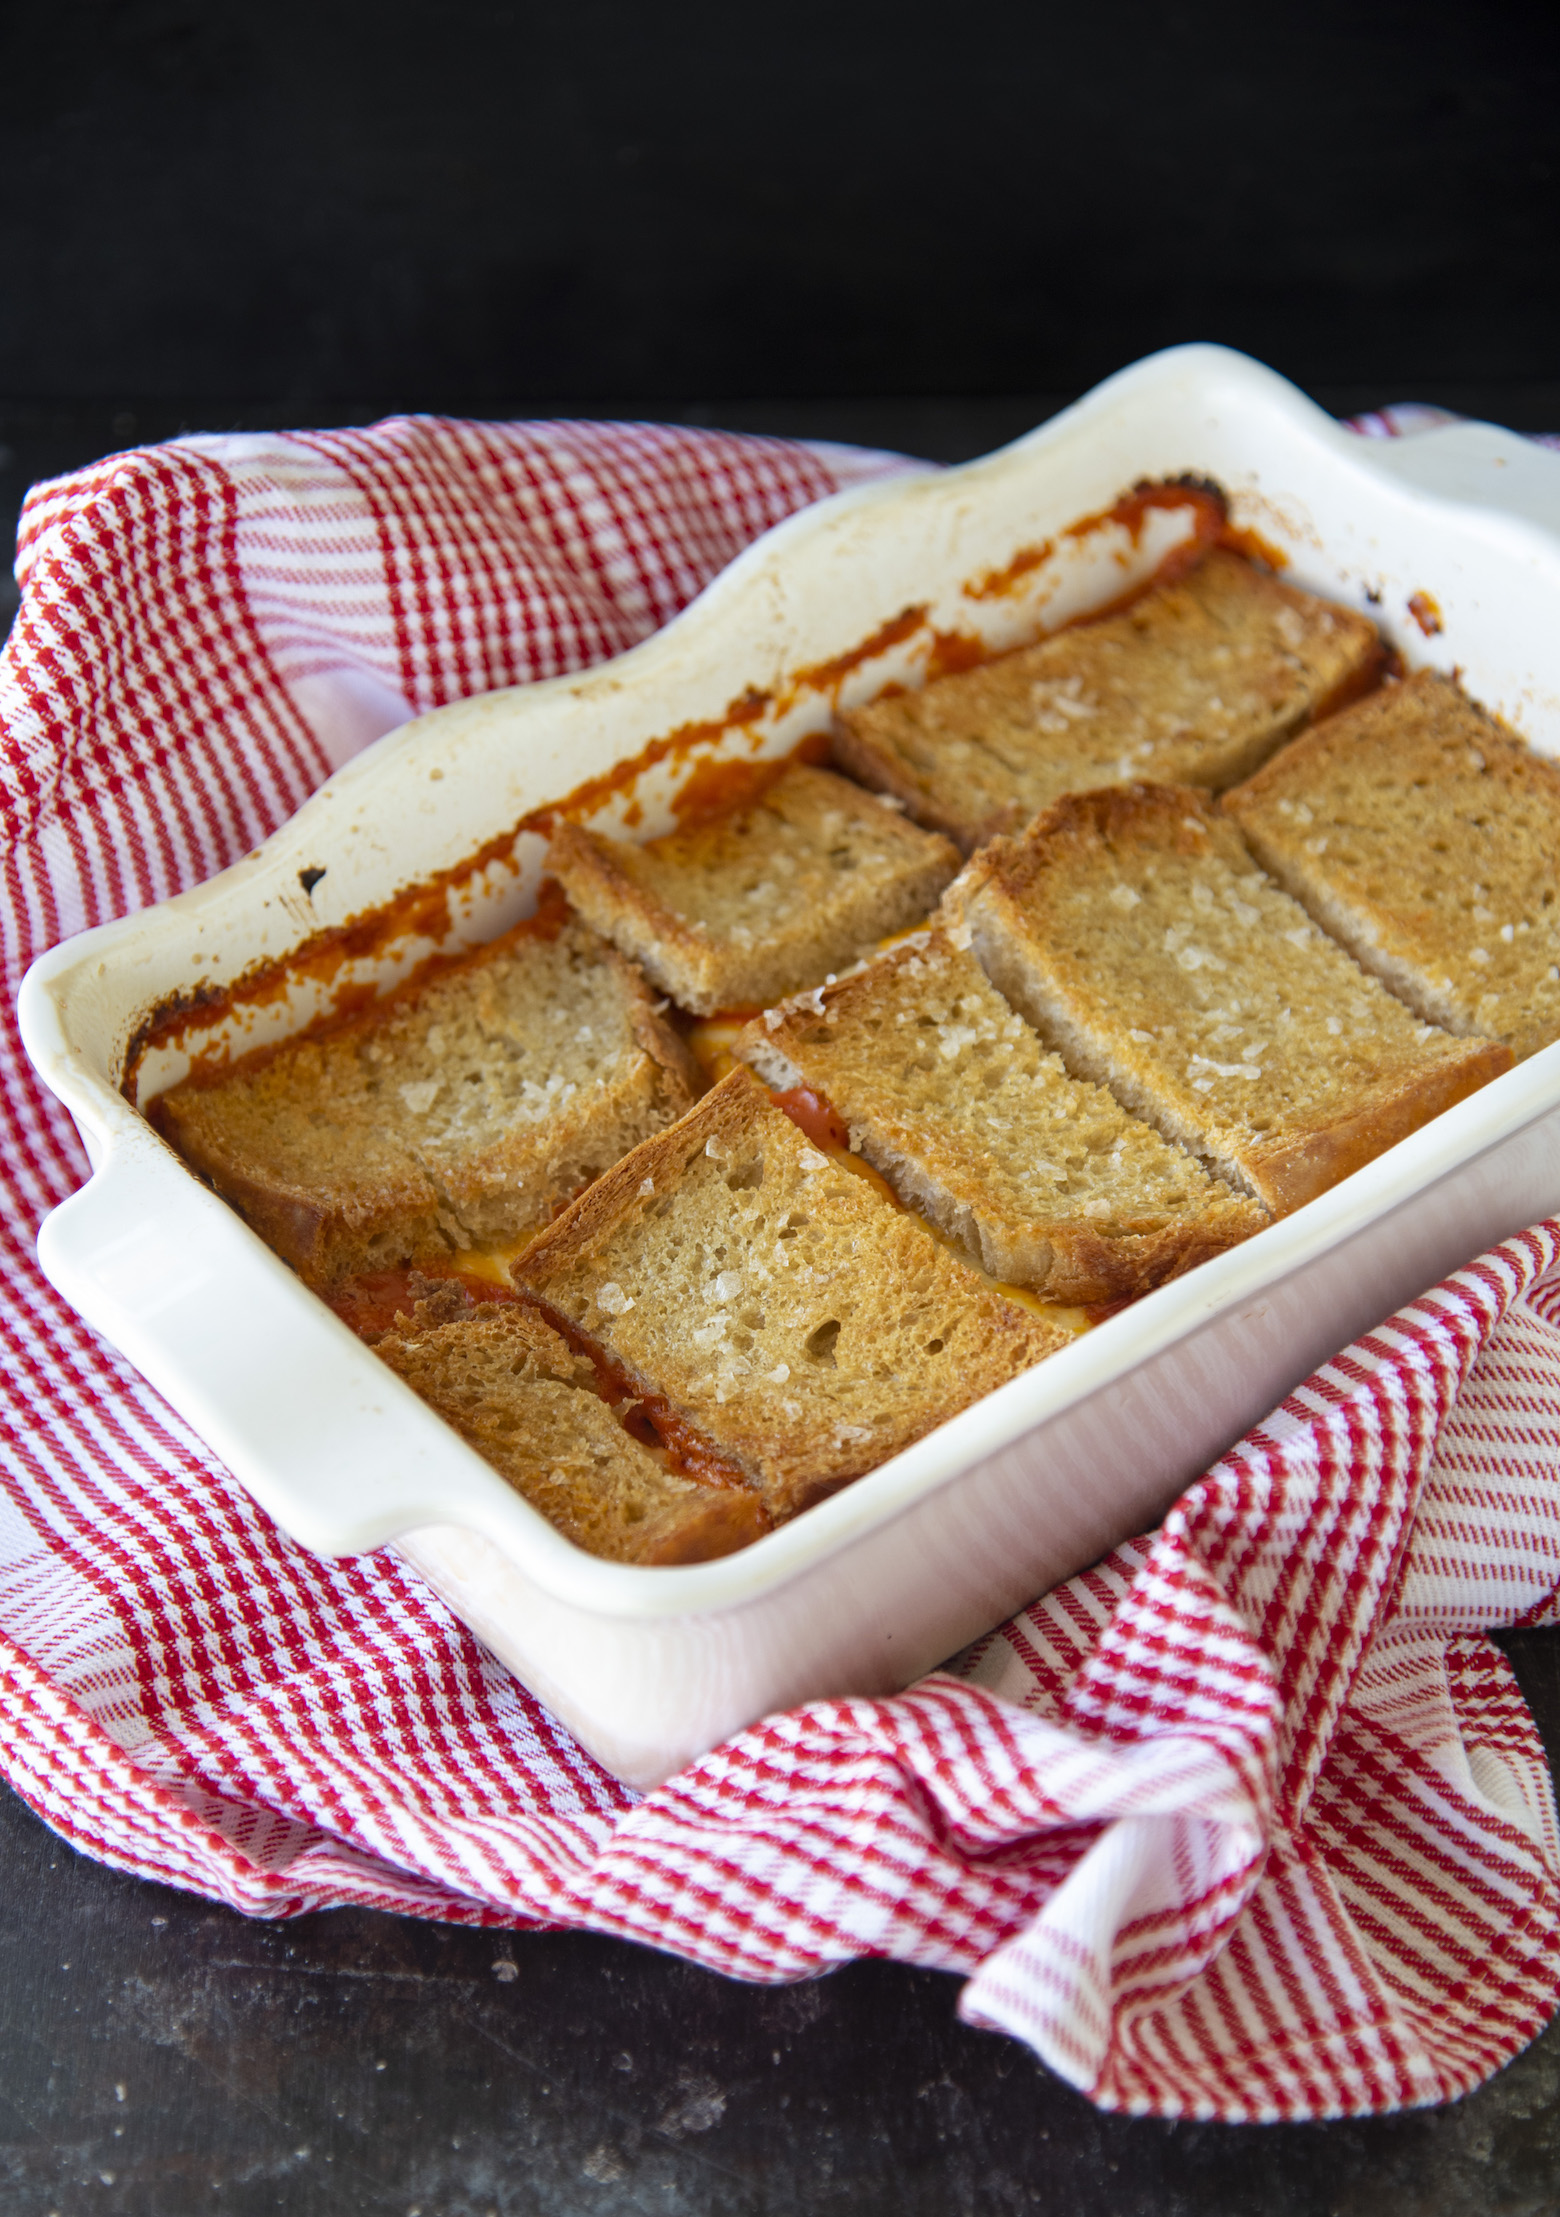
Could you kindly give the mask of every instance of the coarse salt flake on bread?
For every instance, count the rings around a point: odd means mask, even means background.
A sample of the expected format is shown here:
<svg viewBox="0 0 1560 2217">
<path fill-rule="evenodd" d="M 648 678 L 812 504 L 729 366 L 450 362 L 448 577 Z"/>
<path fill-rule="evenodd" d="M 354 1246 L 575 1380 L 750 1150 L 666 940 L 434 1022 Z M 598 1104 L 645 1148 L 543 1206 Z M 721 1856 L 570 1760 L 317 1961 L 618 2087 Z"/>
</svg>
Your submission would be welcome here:
<svg viewBox="0 0 1560 2217">
<path fill-rule="evenodd" d="M 1022 839 L 998 839 L 973 859 L 946 897 L 948 916 L 967 925 L 982 968 L 1078 1073 L 1106 1086 L 1128 1107 L 1280 1214 L 1314 1197 L 1510 1066 L 1510 1049 L 1491 1040 L 1455 1038 L 1420 1019 L 1328 937 L 1258 866 L 1233 822 L 1195 789 L 1130 785 L 1067 798 L 1055 804 Z"/>
<path fill-rule="evenodd" d="M 477 1305 L 446 1297 L 417 1301 L 375 1345 L 375 1352 L 527 1500 L 577 1546 L 606 1559 L 643 1564 L 686 1563 L 727 1554 L 759 1537 L 770 1522 L 755 1495 L 742 1487 L 701 1484 L 665 1467 L 664 1457 L 631 1435 L 599 1390 L 595 1368 L 526 1303 L 490 1301 Z"/>
<path fill-rule="evenodd" d="M 968 949 L 935 927 L 910 938 L 836 984 L 769 1010 L 741 1033 L 734 1050 L 776 1090 L 806 1089 L 836 1112 L 857 1151 L 989 1273 L 1059 1303 L 1097 1305 L 1140 1293 L 1250 1235 L 1267 1221 L 1267 1210 L 1119 1105 L 1104 1087 L 1075 1078 L 993 987 Z"/>
<path fill-rule="evenodd" d="M 643 1391 L 657 1395 L 748 1476 L 779 1522 L 871 1469 L 1064 1344 L 1068 1335 L 1004 1296 L 861 1176 L 813 1144 L 741 1067 L 670 1129 L 640 1146 L 559 1218 L 515 1265 L 516 1282 L 602 1346 Z"/>
<path fill-rule="evenodd" d="M 830 771 L 792 763 L 748 802 L 639 846 L 565 823 L 555 829 L 548 862 L 582 916 L 640 964 L 648 976 L 684 1008 L 701 1015 L 764 1004 L 851 965 L 884 937 L 923 919 L 959 866 L 959 855 L 946 841 L 907 823 L 897 811 Z"/>
<path fill-rule="evenodd" d="M 947 834 L 967 853 L 997 832 L 1017 831 L 1062 794 L 1128 781 L 1183 783 L 1219 790 L 1249 775 L 1289 736 L 1331 703 L 1372 682 L 1384 655 L 1380 636 L 1366 618 L 1286 584 L 1225 549 L 1214 549 L 1189 575 L 1147 591 L 1122 613 L 1073 625 L 1027 648 L 839 716 L 835 758 L 863 782 L 899 798 L 917 821 Z"/>
<path fill-rule="evenodd" d="M 681 1114 L 700 1088 L 697 1072 L 634 967 L 577 919 L 544 915 L 346 1021 L 251 1054 L 229 1068 L 187 1080 L 150 1104 L 150 1121 L 308 1283 L 321 1289 L 350 1274 L 516 1241 L 539 1226 L 622 1154 Z"/>
<path fill-rule="evenodd" d="M 1452 680 L 1426 670 L 1316 727 L 1223 800 L 1260 861 L 1316 919 L 1423 1016 L 1455 1033 L 1500 1038 L 1520 1060 L 1560 1038 L 1560 769 L 1467 698 Z"/>
</svg>

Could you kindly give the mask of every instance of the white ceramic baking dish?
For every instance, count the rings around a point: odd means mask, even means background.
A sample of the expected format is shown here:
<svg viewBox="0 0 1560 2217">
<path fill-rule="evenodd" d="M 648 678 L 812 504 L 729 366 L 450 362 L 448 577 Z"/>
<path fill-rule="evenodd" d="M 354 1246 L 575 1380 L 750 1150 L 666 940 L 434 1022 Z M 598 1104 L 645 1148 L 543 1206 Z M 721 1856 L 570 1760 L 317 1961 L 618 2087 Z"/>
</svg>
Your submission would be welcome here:
<svg viewBox="0 0 1560 2217">
<path fill-rule="evenodd" d="M 656 1782 L 758 1715 L 814 1696 L 895 1690 L 1119 1539 L 1153 1524 L 1180 1488 L 1331 1351 L 1495 1240 L 1560 1207 L 1560 1046 L 1531 1059 L 1287 1220 L 1102 1325 L 853 1486 L 735 1557 L 650 1570 L 596 1561 L 564 1541 L 364 1348 L 164 1146 L 119 1090 L 129 1042 L 149 1008 L 203 980 L 219 984 L 468 857 L 526 815 L 674 731 L 698 741 L 638 781 L 642 836 L 664 823 L 666 796 L 704 751 L 787 748 L 831 707 L 912 673 L 938 630 L 1012 640 L 1110 595 L 1181 526 L 1157 514 L 1136 548 L 1122 530 L 1058 536 L 1139 480 L 1195 471 L 1226 487 L 1236 520 L 1288 557 L 1292 577 L 1375 613 L 1410 664 L 1447 667 L 1547 753 L 1560 754 L 1560 458 L 1487 426 L 1459 426 L 1398 444 L 1360 441 L 1263 368 L 1217 348 L 1161 354 L 1113 379 L 1060 418 L 987 460 L 839 495 L 768 533 L 665 632 L 589 675 L 480 697 L 403 726 L 346 767 L 254 856 L 197 891 L 57 947 L 26 978 L 20 1010 L 30 1056 L 81 1129 L 94 1175 L 42 1228 L 38 1252 L 52 1282 L 184 1414 L 270 1514 L 309 1548 L 336 1555 L 393 1544 L 611 1769 L 634 1782 Z M 543 848 L 526 832 L 513 860 L 478 873 L 451 902 L 457 937 L 491 937 L 528 899 Z M 241 1044 L 302 1022 L 320 996 L 306 984 L 274 1007 L 248 1009 Z M 188 1055 L 165 1048 L 143 1066 L 142 1098 L 182 1073 Z M 1413 595 L 1431 595 L 1443 628 L 1430 637 L 1406 613 Z M 374 958 L 386 978 L 429 947 L 424 938 Z"/>
</svg>

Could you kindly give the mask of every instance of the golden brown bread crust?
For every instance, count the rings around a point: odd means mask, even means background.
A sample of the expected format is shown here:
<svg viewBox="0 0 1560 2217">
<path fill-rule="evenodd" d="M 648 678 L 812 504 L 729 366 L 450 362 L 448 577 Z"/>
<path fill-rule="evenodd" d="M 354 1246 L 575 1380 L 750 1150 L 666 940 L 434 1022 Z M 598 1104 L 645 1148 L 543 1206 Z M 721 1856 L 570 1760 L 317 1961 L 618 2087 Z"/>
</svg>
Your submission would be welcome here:
<svg viewBox="0 0 1560 2217">
<path fill-rule="evenodd" d="M 959 865 L 957 850 L 831 772 L 794 763 L 749 803 L 640 846 L 563 823 L 554 831 L 549 864 L 578 910 L 682 1006 L 699 1014 L 757 1006 L 849 966 L 885 936 L 924 918 Z"/>
<path fill-rule="evenodd" d="M 1498 1042 L 1470 1041 L 1466 1053 L 1429 1072 L 1404 1074 L 1396 1083 L 1384 1082 L 1360 1109 L 1295 1129 L 1280 1138 L 1252 1146 L 1248 1157 L 1249 1173 L 1277 1217 L 1286 1214 L 1342 1180 L 1511 1067 L 1511 1056 Z"/>
<path fill-rule="evenodd" d="M 1187 576 L 1149 591 L 1123 612 L 1074 625 L 1030 647 L 838 717 L 835 757 L 854 777 L 899 799 L 919 822 L 948 835 L 967 855 L 991 836 L 1019 829 L 1062 794 L 1136 779 L 1220 789 L 1250 775 L 1289 735 L 1348 689 L 1370 682 L 1383 658 L 1380 637 L 1366 618 L 1290 586 L 1217 548 Z"/>
<path fill-rule="evenodd" d="M 1560 965 L 1542 1011 L 1530 958 L 1560 875 L 1560 773 L 1428 673 L 1315 727 L 1212 808 L 1205 791 L 1131 781 L 1055 800 L 1025 838 L 998 838 L 966 868 L 945 909 L 999 985 L 1073 1064 L 1059 1094 L 1101 1085 L 1246 1191 L 1155 1213 L 1118 1173 L 1100 1175 L 1106 1228 L 1075 1211 L 1015 1208 L 996 1173 L 1000 1150 L 954 1128 L 965 1104 L 956 1049 L 944 1115 L 844 1077 L 808 1034 L 825 1012 L 882 1015 L 885 983 L 933 949 L 955 969 L 961 952 L 941 928 L 748 1030 L 748 1058 L 773 1084 L 807 1083 L 842 1110 L 859 1151 L 990 1272 L 1068 1302 L 1111 1302 L 1182 1272 L 1345 1177 L 1509 1065 L 1508 1047 L 1480 1034 L 1499 989 L 1516 1009 L 1498 1028 L 1524 1054 L 1560 1034 Z M 375 1011 L 164 1095 L 151 1118 L 310 1282 L 523 1235 L 588 1186 L 522 1261 L 517 1277 L 745 1471 L 753 1492 L 695 1483 L 626 1433 L 565 1342 L 524 1305 L 460 1317 L 421 1309 L 380 1344 L 389 1362 L 571 1539 L 617 1561 L 691 1561 L 728 1551 L 879 1463 L 1061 1344 L 1061 1335 L 967 1271 L 839 1163 L 814 1149 L 739 1076 L 667 1130 L 702 1087 L 695 1065 L 632 965 L 575 921 L 569 941 L 607 992 L 626 1061 L 592 1114 L 555 1103 L 523 1164 L 506 1137 L 468 1157 L 417 1149 L 385 1089 L 345 1083 L 366 1044 L 406 1022 L 437 1024 L 422 1002 L 507 960 L 506 943 L 478 952 Z M 797 768 L 746 811 L 639 849 L 560 826 L 556 864 L 602 927 L 646 952 L 663 988 L 702 1012 L 764 999 L 848 964 L 873 936 L 919 919 L 958 857 L 826 774 Z M 1020 773 L 992 812 L 990 776 L 956 778 L 931 795 L 870 734 L 924 713 L 897 700 L 847 719 L 841 757 L 964 840 L 1028 812 Z M 974 674 L 1000 704 L 1021 678 L 1060 727 L 1049 776 L 1093 713 L 1078 643 L 1097 651 L 1120 618 L 1073 632 Z M 351 1178 L 283 1176 L 210 1107 L 249 1088 L 262 1125 L 267 1099 L 343 1127 L 354 1155 Z M 1435 974 L 1436 937 L 1412 903 L 1372 890 L 1394 868 L 1408 885 L 1448 825 L 1450 912 L 1493 927 L 1497 944 L 1472 982 Z M 736 818 L 804 858 L 800 893 L 738 945 L 731 935 Z M 1214 787 L 1292 730 L 1271 701 L 1248 723 L 1154 742 Z M 1239 821 L 1311 913 L 1412 1004 L 1468 1038 L 1447 1041 L 1358 978 L 1256 872 L 1230 821 Z M 864 901 L 859 854 L 843 905 L 827 904 L 828 810 L 887 857 Z M 1469 875 L 1467 833 L 1494 809 L 1531 868 Z M 1376 651 L 1364 620 L 1324 610 L 1348 684 Z M 1521 884 L 1509 939 L 1468 906 Z M 1246 596 L 1254 573 L 1221 553 L 1200 577 Z M 1268 615 L 1323 606 L 1259 578 Z M 427 1074 L 379 1073 L 395 1090 L 438 1093 L 431 1049 Z M 1119 1134 L 1134 1118 L 1101 1101 L 1096 1113 Z M 1307 714 L 1317 712 L 1325 670 L 1310 669 Z M 1301 838 L 1284 801 L 1313 812 Z M 1168 625 L 1166 596 L 1138 607 Z"/>
<path fill-rule="evenodd" d="M 1108 1085 L 1119 1100 L 1281 1213 L 1299 1206 L 1509 1066 L 1510 1051 L 1496 1042 L 1458 1040 L 1423 1023 L 1322 934 L 1254 862 L 1233 823 L 1194 789 L 1133 786 L 1068 797 L 1049 809 L 1022 840 L 996 840 L 967 866 L 945 900 L 948 914 L 968 925 L 981 966 L 1079 1074 Z"/>
<path fill-rule="evenodd" d="M 628 1434 L 597 1390 L 594 1369 L 527 1303 L 493 1302 L 473 1307 L 449 1298 L 417 1302 L 375 1346 L 376 1353 L 565 1536 L 591 1553 L 616 1561 L 660 1565 L 707 1560 L 745 1546 L 769 1528 L 757 1497 L 738 1488 L 703 1485 L 666 1469 L 658 1455 Z"/>
<path fill-rule="evenodd" d="M 574 919 L 550 937 L 521 927 L 353 1018 L 258 1051 L 218 1074 L 190 1079 L 156 1099 L 148 1112 L 153 1125 L 309 1283 L 320 1289 L 345 1276 L 403 1261 L 430 1260 L 473 1246 L 510 1244 L 543 1222 L 611 1161 L 685 1109 L 700 1083 L 684 1042 L 662 1019 L 642 978 L 616 951 Z"/>
<path fill-rule="evenodd" d="M 936 928 L 914 935 L 850 976 L 765 1013 L 741 1033 L 733 1051 L 777 1090 L 804 1087 L 828 1103 L 847 1127 L 853 1147 L 992 1276 L 1065 1304 L 1102 1304 L 1139 1294 L 1242 1240 L 1267 1222 L 1267 1212 L 1121 1107 L 1103 1088 L 1074 1079 L 987 981 L 974 957 Z"/>
<path fill-rule="evenodd" d="M 858 1174 L 816 1149 L 741 1068 L 671 1128 L 643 1144 L 574 1203 L 515 1265 L 516 1282 L 601 1344 L 644 1390 L 654 1392 L 748 1474 L 776 1519 L 787 1517 L 874 1467 L 1064 1343 L 1066 1335 L 998 1293 Z"/>
<path fill-rule="evenodd" d="M 1223 801 L 1260 860 L 1323 927 L 1428 1020 L 1456 1033 L 1500 1038 L 1521 1059 L 1560 1038 L 1560 769 L 1478 707 L 1446 678 L 1427 670 L 1318 726 Z"/>
<path fill-rule="evenodd" d="M 655 946 L 658 958 L 655 982 L 663 992 L 671 992 L 672 966 L 705 970 L 711 961 L 704 936 L 631 872 L 627 851 L 634 845 L 565 820 L 554 825 L 550 839 L 547 867 L 567 889 L 572 903 L 605 938 L 631 931 Z"/>
</svg>

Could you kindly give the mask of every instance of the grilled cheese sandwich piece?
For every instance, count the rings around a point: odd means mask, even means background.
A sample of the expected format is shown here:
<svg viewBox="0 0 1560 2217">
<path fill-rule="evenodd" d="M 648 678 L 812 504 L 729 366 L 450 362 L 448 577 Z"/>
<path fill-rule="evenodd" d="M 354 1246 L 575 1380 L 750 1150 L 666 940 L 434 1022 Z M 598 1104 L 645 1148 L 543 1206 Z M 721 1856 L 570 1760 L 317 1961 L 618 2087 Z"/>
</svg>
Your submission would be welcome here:
<svg viewBox="0 0 1560 2217">
<path fill-rule="evenodd" d="M 1306 721 L 1373 680 L 1384 653 L 1378 633 L 1365 618 L 1281 582 L 1225 550 L 1215 549 L 1184 579 L 1150 590 L 1120 614 L 1072 626 L 1028 648 L 839 716 L 835 742 L 836 760 L 866 784 L 900 799 L 916 821 L 948 835 L 966 854 L 996 833 L 1017 831 L 1063 794 L 1134 780 L 1191 784 L 1218 791 L 1248 776 Z"/>
<path fill-rule="evenodd" d="M 528 924 L 351 1019 L 249 1055 L 225 1072 L 187 1080 L 150 1104 L 153 1125 L 311 1285 L 321 1290 L 348 1274 L 520 1240 L 638 1142 L 674 1120 L 702 1088 L 698 1073 L 634 968 L 577 919 Z"/>
<path fill-rule="evenodd" d="M 1489 1040 L 1456 1038 L 1422 1021 L 1327 938 L 1255 862 L 1232 821 L 1195 789 L 1131 785 L 1068 798 L 1053 805 L 1022 840 L 997 839 L 968 865 L 945 899 L 948 916 L 968 927 L 982 968 L 1079 1075 L 1108 1086 L 1118 1100 L 1278 1214 L 1302 1205 L 1510 1065 L 1510 1049 Z"/>
<path fill-rule="evenodd" d="M 734 1049 L 773 1089 L 805 1089 L 835 1109 L 853 1147 L 989 1274 L 1060 1303 L 1103 1304 L 1140 1293 L 1250 1235 L 1267 1221 L 1267 1211 L 1126 1110 L 1101 1086 L 1077 1080 L 991 985 L 972 954 L 939 928 L 904 941 L 849 977 L 764 1013 L 740 1034 Z"/>
<path fill-rule="evenodd" d="M 837 1490 L 1063 1345 L 1069 1336 L 988 1286 L 920 1223 L 813 1145 L 747 1072 L 739 1068 L 673 1127 L 638 1148 L 567 1210 L 515 1265 L 516 1283 L 602 1346 L 640 1390 L 655 1394 L 746 1473 L 776 1522 Z"/>
<path fill-rule="evenodd" d="M 595 1368 L 526 1304 L 494 1301 L 472 1306 L 450 1287 L 432 1300 L 417 1301 L 375 1345 L 375 1352 L 548 1520 L 582 1549 L 610 1560 L 644 1564 L 687 1563 L 727 1554 L 759 1537 L 770 1522 L 755 1495 L 743 1487 L 700 1484 L 665 1467 L 664 1458 L 629 1433 L 600 1392 Z"/>
<path fill-rule="evenodd" d="M 747 805 L 639 846 L 563 823 L 554 833 L 549 862 L 577 909 L 682 1007 L 699 1014 L 761 1005 L 851 965 L 886 935 L 923 919 L 958 868 L 959 855 L 947 842 L 914 827 L 892 808 L 827 770 L 792 764 Z"/>
<path fill-rule="evenodd" d="M 1262 864 L 1325 928 L 1424 1017 L 1457 1034 L 1500 1038 L 1520 1060 L 1560 1037 L 1560 769 L 1476 706 L 1448 678 L 1426 671 L 1321 724 L 1225 798 L 1224 804 Z"/>
</svg>

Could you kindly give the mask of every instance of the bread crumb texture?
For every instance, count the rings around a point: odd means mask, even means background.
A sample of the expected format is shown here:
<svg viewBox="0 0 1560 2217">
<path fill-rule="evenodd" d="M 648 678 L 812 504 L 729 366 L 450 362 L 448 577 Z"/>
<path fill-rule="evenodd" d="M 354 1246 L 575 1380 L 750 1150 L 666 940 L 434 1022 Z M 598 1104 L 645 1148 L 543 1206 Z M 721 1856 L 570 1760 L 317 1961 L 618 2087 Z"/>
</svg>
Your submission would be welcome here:
<svg viewBox="0 0 1560 2217">
<path fill-rule="evenodd" d="M 848 1127 L 851 1145 L 990 1274 L 1065 1303 L 1099 1303 L 1145 1290 L 1247 1236 L 1268 1219 L 1266 1210 L 1120 1106 L 1104 1087 L 1074 1078 L 989 982 L 974 956 L 931 929 L 820 994 L 767 1015 L 744 1031 L 735 1051 L 776 1088 L 803 1086 L 826 1098 Z"/>
<path fill-rule="evenodd" d="M 525 1304 L 488 1303 L 452 1317 L 420 1302 L 375 1344 L 378 1355 L 567 1538 L 593 1554 L 617 1561 L 656 1564 L 697 1561 L 728 1553 L 756 1538 L 768 1522 L 757 1499 L 737 1489 L 699 1485 L 663 1467 L 663 1459 L 630 1435 L 595 1389 L 595 1368 Z"/>
<path fill-rule="evenodd" d="M 1425 1017 L 1459 1034 L 1500 1038 L 1520 1060 L 1560 1038 L 1560 770 L 1465 697 L 1452 680 L 1424 671 L 1317 727 L 1226 798 L 1226 805 L 1261 861 L 1316 918 Z"/>
<path fill-rule="evenodd" d="M 310 1283 L 322 1287 L 347 1274 L 521 1238 L 643 1138 L 670 1122 L 692 1099 L 682 1047 L 660 1022 L 641 978 L 590 930 L 575 920 L 550 937 L 518 930 L 354 1020 L 253 1055 L 214 1080 L 186 1082 L 152 1103 L 152 1122 Z"/>
<path fill-rule="evenodd" d="M 1040 1028 L 1076 1073 L 1109 1085 L 1119 1099 L 1280 1213 L 1314 1196 L 1509 1065 L 1510 1051 L 1490 1041 L 1456 1039 L 1421 1020 L 1317 929 L 1305 912 L 1259 868 L 1233 822 L 1193 789 L 1133 786 L 1068 798 L 1052 807 L 1024 839 L 993 841 L 950 890 L 948 910 L 970 927 L 977 958 L 1005 995 Z"/>
<path fill-rule="evenodd" d="M 1075 625 L 1025 650 L 842 715 L 835 751 L 844 768 L 901 799 L 920 822 L 949 834 L 967 854 L 994 832 L 1017 830 L 1062 794 L 1133 780 L 1185 783 L 1218 790 L 1250 775 L 1284 739 L 1337 693 L 1370 672 L 1381 656 L 1380 637 L 1366 618 L 1278 581 L 1228 551 L 1215 549 L 1187 578 L 1149 591 L 1121 614 Z"/>
<path fill-rule="evenodd" d="M 946 841 L 919 829 L 873 795 L 828 771 L 797 764 L 786 770 L 754 804 L 639 846 L 562 824 L 555 833 L 549 863 L 577 908 L 683 1007 L 698 1014 L 760 1005 L 845 968 L 869 952 L 880 938 L 923 919 L 959 866 L 959 855 Z"/>
<path fill-rule="evenodd" d="M 1065 1343 L 1065 1334 L 991 1288 L 910 1216 L 811 1143 L 741 1068 L 670 1130 L 646 1143 L 578 1200 L 517 1264 L 516 1279 L 597 1341 L 750 1475 L 775 1519 L 785 1518 L 870 1469 Z"/>
</svg>

